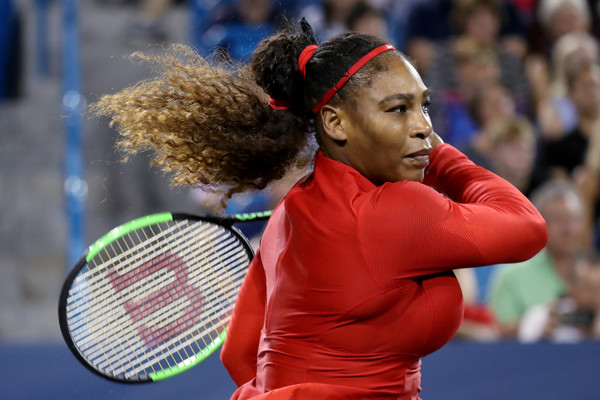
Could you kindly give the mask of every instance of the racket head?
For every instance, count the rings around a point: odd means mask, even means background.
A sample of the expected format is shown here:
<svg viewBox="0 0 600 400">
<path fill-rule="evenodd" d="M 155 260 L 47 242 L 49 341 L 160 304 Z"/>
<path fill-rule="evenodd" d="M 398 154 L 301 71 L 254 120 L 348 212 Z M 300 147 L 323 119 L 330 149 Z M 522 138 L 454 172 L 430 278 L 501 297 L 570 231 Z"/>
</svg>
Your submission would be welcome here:
<svg viewBox="0 0 600 400">
<path fill-rule="evenodd" d="M 232 224 L 236 219 L 210 218 L 184 214 L 161 213 L 142 217 L 115 228 L 91 245 L 66 278 L 59 299 L 59 322 L 62 334 L 69 348 L 78 360 L 91 371 L 113 381 L 132 383 L 154 382 L 174 376 L 200 363 L 218 349 L 223 342 L 235 301 L 248 266 L 254 254 L 247 240 Z"/>
</svg>

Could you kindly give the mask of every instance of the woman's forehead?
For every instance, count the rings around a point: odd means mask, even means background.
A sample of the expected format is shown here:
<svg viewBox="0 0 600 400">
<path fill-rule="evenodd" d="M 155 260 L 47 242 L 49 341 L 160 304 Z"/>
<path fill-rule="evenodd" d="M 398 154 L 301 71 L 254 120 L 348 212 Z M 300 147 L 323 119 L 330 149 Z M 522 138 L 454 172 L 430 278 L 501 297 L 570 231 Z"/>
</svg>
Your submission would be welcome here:
<svg viewBox="0 0 600 400">
<path fill-rule="evenodd" d="M 400 61 L 403 65 L 414 78 L 420 81 L 422 80 L 420 75 L 414 65 L 408 61 L 408 60 L 403 57 L 397 57 L 396 59 Z"/>
<path fill-rule="evenodd" d="M 428 91 L 419 74 L 415 67 L 403 57 L 396 53 L 394 57 L 387 57 L 384 61 L 386 66 L 386 70 L 375 73 L 373 77 L 373 82 L 372 89 L 378 92 L 382 98 L 397 93 L 411 93 L 417 97 Z"/>
</svg>

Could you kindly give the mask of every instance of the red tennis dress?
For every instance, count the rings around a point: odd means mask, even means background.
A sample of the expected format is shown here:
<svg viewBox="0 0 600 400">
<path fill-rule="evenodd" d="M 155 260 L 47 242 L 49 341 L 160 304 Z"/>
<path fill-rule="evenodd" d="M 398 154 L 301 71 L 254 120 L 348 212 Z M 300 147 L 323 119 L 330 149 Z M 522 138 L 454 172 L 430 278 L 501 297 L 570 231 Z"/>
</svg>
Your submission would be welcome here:
<svg viewBox="0 0 600 400">
<path fill-rule="evenodd" d="M 231 399 L 319 399 L 419 399 L 421 358 L 446 344 L 457 331 L 463 315 L 462 294 L 452 269 L 521 261 L 534 255 L 546 244 L 546 224 L 531 203 L 514 187 L 494 174 L 475 165 L 451 145 L 445 144 L 434 148 L 424 182 L 403 181 L 376 186 L 351 167 L 318 153 L 313 173 L 297 184 L 278 206 L 270 220 L 239 295 L 221 357 L 232 378 L 239 387 Z"/>
</svg>

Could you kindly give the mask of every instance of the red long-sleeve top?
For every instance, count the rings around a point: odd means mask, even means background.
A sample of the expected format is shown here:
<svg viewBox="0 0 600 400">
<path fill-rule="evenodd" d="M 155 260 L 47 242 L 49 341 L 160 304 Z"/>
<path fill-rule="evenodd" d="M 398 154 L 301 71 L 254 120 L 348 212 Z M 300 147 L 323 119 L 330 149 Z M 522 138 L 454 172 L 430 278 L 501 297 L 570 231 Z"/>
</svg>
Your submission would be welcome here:
<svg viewBox="0 0 600 400">
<path fill-rule="evenodd" d="M 530 202 L 514 187 L 494 174 L 475 165 L 451 145 L 444 144 L 433 149 L 424 182 L 402 181 L 376 186 L 351 167 L 318 153 L 313 173 L 296 185 L 274 211 L 239 294 L 220 359 L 239 388 L 231 399 L 417 399 L 420 391 L 420 358 L 440 348 L 456 333 L 463 316 L 462 294 L 452 269 L 520 261 L 530 258 L 545 245 L 547 237 L 545 222 Z"/>
</svg>

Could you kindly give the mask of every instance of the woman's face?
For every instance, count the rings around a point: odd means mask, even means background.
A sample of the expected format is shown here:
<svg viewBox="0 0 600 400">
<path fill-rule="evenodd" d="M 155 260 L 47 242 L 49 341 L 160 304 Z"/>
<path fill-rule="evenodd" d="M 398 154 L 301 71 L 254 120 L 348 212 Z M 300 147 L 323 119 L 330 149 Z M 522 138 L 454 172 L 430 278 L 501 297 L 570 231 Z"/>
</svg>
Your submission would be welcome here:
<svg viewBox="0 0 600 400">
<path fill-rule="evenodd" d="M 375 184 L 405 180 L 422 181 L 425 169 L 429 163 L 429 155 L 432 149 L 431 141 L 432 127 L 428 112 L 429 102 L 429 91 L 413 66 L 398 55 L 392 53 L 386 55 L 387 70 L 377 73 L 370 86 L 357 89 L 355 93 L 354 104 L 343 106 L 343 114 L 342 123 L 345 136 L 344 145 L 340 148 L 342 160 L 360 172 Z"/>
<path fill-rule="evenodd" d="M 580 116 L 591 119 L 596 118 L 600 112 L 600 68 L 592 68 L 579 73 L 570 91 L 570 96 Z"/>
<path fill-rule="evenodd" d="M 482 126 L 487 126 L 492 122 L 498 120 L 503 120 L 509 118 L 515 114 L 515 104 L 513 99 L 505 88 L 500 85 L 492 85 L 485 88 L 483 93 L 481 96 L 479 104 L 477 104 L 479 116 Z"/>
<path fill-rule="evenodd" d="M 588 30 L 588 23 L 585 17 L 577 7 L 567 2 L 558 8 L 552 13 L 550 24 L 549 31 L 554 40 L 557 40 L 564 35 L 570 32 L 584 32 Z"/>
</svg>

